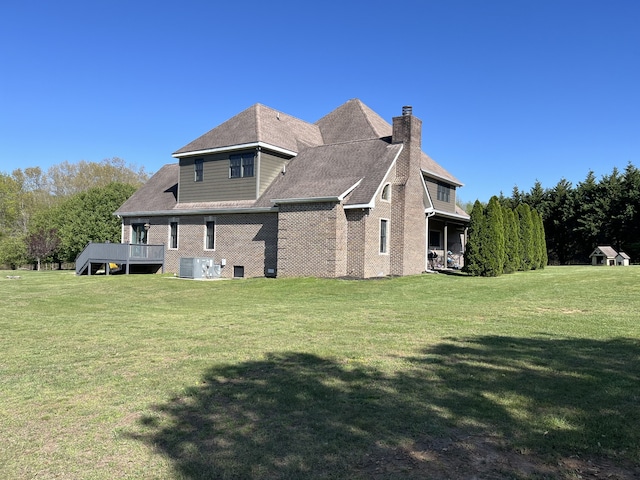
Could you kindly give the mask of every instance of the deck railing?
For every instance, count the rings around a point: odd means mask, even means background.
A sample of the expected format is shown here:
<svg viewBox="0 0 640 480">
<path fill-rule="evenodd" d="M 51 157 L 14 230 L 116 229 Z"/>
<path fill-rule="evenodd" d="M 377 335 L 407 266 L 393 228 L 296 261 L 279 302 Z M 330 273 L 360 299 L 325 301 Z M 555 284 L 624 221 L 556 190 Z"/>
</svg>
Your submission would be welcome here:
<svg viewBox="0 0 640 480">
<path fill-rule="evenodd" d="M 125 265 L 128 273 L 128 264 L 160 264 L 164 265 L 164 245 L 129 244 L 107 243 L 89 243 L 76 259 L 76 274 L 80 274 L 87 268 L 90 275 L 91 268 L 91 264 L 102 264 L 115 263 L 121 265 Z"/>
</svg>

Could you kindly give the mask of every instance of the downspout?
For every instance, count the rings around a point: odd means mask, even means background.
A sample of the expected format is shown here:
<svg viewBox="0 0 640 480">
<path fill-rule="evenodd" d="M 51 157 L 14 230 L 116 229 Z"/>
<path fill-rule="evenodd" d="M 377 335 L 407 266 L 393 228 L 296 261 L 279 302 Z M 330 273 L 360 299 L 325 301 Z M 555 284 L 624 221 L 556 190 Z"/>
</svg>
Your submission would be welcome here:
<svg viewBox="0 0 640 480">
<path fill-rule="evenodd" d="M 121 238 L 120 243 L 124 243 L 124 220 L 120 215 L 116 215 L 121 221 Z"/>
<path fill-rule="evenodd" d="M 435 212 L 428 212 L 426 215 L 425 230 L 426 228 L 425 243 L 425 271 L 429 271 L 429 218 L 435 215 Z"/>
<path fill-rule="evenodd" d="M 262 149 L 259 145 L 257 148 L 257 155 L 255 168 L 256 182 L 256 199 L 259 198 L 260 194 L 260 181 L 261 159 L 261 151 Z"/>
</svg>

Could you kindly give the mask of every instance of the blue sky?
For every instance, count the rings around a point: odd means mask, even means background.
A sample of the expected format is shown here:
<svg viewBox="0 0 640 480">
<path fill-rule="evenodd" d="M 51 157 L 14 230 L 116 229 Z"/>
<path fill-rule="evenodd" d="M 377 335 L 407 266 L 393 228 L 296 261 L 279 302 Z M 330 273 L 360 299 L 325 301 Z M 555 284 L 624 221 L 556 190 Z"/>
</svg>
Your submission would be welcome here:
<svg viewBox="0 0 640 480">
<path fill-rule="evenodd" d="M 237 113 L 258 102 L 312 123 L 351 98 L 358 98 L 390 122 L 408 104 L 423 122 L 423 150 L 466 185 L 458 192 L 463 201 L 485 200 L 501 191 L 509 196 L 514 186 L 528 191 L 537 179 L 550 189 L 563 177 L 576 185 L 593 169 L 598 178 L 630 163 L 640 165 L 640 0 L 430 0 L 293 2 L 289 1 L 96 1 L 8 1 L 0 9 L 0 170 L 6 174 L 17 168 L 118 157 L 153 172 L 173 160 L 171 153 Z"/>
</svg>

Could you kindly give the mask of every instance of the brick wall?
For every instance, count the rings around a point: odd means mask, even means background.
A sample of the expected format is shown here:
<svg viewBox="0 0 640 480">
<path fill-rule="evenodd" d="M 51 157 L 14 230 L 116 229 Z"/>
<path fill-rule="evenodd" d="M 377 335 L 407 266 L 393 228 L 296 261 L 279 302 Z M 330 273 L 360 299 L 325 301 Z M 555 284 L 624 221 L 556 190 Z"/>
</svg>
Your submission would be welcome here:
<svg viewBox="0 0 640 480">
<path fill-rule="evenodd" d="M 278 218 L 276 213 L 263 213 L 259 214 L 231 214 L 207 216 L 202 215 L 167 217 L 155 217 L 147 220 L 151 226 L 148 233 L 148 244 L 169 244 L 169 221 L 178 221 L 178 249 L 165 249 L 165 272 L 178 274 L 180 257 L 212 258 L 218 264 L 222 259 L 226 259 L 226 266 L 222 268 L 221 277 L 232 278 L 234 274 L 234 266 L 244 266 L 244 277 L 274 276 L 277 271 L 277 240 Z M 215 221 L 215 250 L 205 250 L 206 220 Z M 123 242 L 130 240 L 130 219 L 125 219 Z"/>
<path fill-rule="evenodd" d="M 321 277 L 334 277 L 345 276 L 347 269 L 347 249 L 346 240 L 348 231 L 346 223 L 346 216 L 341 205 L 337 203 L 325 202 L 316 203 L 284 204 L 279 205 L 278 236 L 278 277 L 310 276 Z"/>
</svg>

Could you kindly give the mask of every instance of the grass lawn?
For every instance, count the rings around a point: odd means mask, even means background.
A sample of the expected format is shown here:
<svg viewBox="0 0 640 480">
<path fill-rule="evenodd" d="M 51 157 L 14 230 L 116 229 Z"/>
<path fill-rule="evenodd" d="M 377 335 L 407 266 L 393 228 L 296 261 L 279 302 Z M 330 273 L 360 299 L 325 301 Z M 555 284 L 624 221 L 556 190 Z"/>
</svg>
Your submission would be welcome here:
<svg viewBox="0 0 640 480">
<path fill-rule="evenodd" d="M 206 282 L 180 280 L 158 275 L 76 277 L 72 272 L 0 272 L 0 479 L 85 479 L 326 478 L 339 479 L 450 478 L 517 479 L 640 478 L 640 267 L 625 267 L 552 267 L 539 271 L 485 279 L 443 274 L 365 281 L 307 279 L 256 279 Z"/>
</svg>

